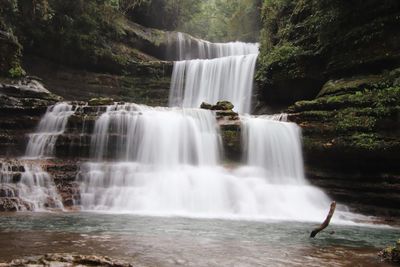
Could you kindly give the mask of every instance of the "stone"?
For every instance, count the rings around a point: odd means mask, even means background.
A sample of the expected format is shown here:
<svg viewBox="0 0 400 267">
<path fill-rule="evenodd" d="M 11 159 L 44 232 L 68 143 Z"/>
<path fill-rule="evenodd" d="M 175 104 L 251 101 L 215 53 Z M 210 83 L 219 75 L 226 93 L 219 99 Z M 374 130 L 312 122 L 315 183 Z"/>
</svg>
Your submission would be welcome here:
<svg viewBox="0 0 400 267">
<path fill-rule="evenodd" d="M 93 98 L 89 100 L 88 104 L 91 106 L 99 106 L 110 105 L 114 104 L 114 100 L 112 98 L 104 97 L 100 97 L 98 98 Z"/>
<path fill-rule="evenodd" d="M 0 263 L 0 266 L 14 267 L 43 266 L 57 266 L 61 267 L 80 266 L 86 267 L 87 266 L 97 266 L 120 267 L 130 267 L 134 266 L 130 263 L 119 260 L 113 259 L 105 256 L 91 255 L 60 254 L 48 254 L 41 256 L 34 256 L 28 257 L 21 259 L 15 259 L 10 262 L 6 263 Z"/>
<path fill-rule="evenodd" d="M 235 107 L 234 106 L 231 102 L 227 101 L 221 101 L 217 102 L 215 106 L 211 109 L 216 110 L 231 110 Z"/>
<path fill-rule="evenodd" d="M 214 107 L 212 106 L 214 105 L 204 102 L 203 101 L 200 107 L 202 109 L 206 109 L 210 110 Z"/>
<path fill-rule="evenodd" d="M 396 246 L 390 246 L 386 248 L 379 252 L 379 254 L 378 254 L 382 261 L 383 261 L 394 264 L 400 264 L 400 239 L 396 242 Z"/>
<path fill-rule="evenodd" d="M 31 204 L 25 201 L 24 201 L 17 197 L 0 197 L 0 212 L 13 212 L 22 210 L 27 211 L 32 211 L 33 208 Z"/>
</svg>

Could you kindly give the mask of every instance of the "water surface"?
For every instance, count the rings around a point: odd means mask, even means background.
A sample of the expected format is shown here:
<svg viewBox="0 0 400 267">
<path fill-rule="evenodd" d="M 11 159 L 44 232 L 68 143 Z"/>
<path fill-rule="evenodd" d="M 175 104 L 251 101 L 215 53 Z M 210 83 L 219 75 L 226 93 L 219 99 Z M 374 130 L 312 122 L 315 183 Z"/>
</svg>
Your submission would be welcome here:
<svg viewBox="0 0 400 267">
<path fill-rule="evenodd" d="M 379 250 L 399 238 L 400 230 L 396 228 L 332 225 L 315 239 L 309 239 L 309 233 L 316 224 L 297 222 L 220 220 L 212 219 L 193 219 L 174 217 L 150 217 L 114 214 L 80 213 L 40 213 L 20 214 L 7 214 L 0 217 L 0 261 L 9 260 L 20 257 L 48 253 L 71 253 L 104 255 L 133 262 L 139 266 L 357 266 L 382 266 L 376 255 Z"/>
</svg>

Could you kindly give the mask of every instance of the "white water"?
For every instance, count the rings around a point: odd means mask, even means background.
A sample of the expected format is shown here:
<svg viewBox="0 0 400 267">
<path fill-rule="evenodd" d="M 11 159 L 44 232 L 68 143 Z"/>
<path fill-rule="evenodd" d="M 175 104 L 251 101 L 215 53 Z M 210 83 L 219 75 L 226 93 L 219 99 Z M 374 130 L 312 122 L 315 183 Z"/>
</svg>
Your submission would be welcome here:
<svg viewBox="0 0 400 267">
<path fill-rule="evenodd" d="M 50 175 L 44 170 L 38 161 L 44 158 L 52 157 L 54 153 L 54 147 L 58 137 L 64 132 L 69 117 L 73 114 L 72 105 L 65 103 L 60 103 L 53 106 L 49 107 L 46 113 L 41 120 L 35 133 L 30 134 L 25 156 L 21 162 L 24 166 L 21 175 L 21 179 L 15 183 L 12 180 L 12 165 L 5 163 L 2 164 L 1 176 L 1 186 L 7 186 L 12 189 L 14 196 L 29 204 L 33 210 L 43 210 L 47 208 L 55 208 L 62 209 L 63 205 L 54 183 Z"/>
<path fill-rule="evenodd" d="M 106 157 L 123 161 L 135 161 L 160 167 L 165 166 L 169 168 L 181 164 L 215 165 L 219 158 L 219 145 L 220 140 L 214 115 L 209 110 L 193 109 L 182 109 L 154 108 L 133 104 L 125 104 L 123 105 L 113 105 L 108 107 L 106 112 L 100 116 L 96 122 L 91 143 L 91 150 L 92 158 L 102 159 Z"/>
<path fill-rule="evenodd" d="M 67 103 L 59 103 L 59 104 L 49 107 L 45 115 L 41 120 L 35 133 L 30 134 L 29 140 L 25 154 L 26 158 L 41 158 L 52 157 L 54 152 L 54 147 L 58 136 L 64 132 L 68 119 L 74 112 L 71 105 Z"/>
<path fill-rule="evenodd" d="M 205 40 L 198 39 L 188 35 L 184 33 L 179 32 L 175 34 L 169 35 L 169 40 L 170 46 L 169 53 L 175 55 L 176 60 L 206 59 L 218 58 L 238 55 L 257 54 L 258 52 L 258 44 L 238 42 L 220 43 L 212 43 Z"/>
<path fill-rule="evenodd" d="M 269 182 L 280 183 L 301 184 L 305 183 L 302 152 L 300 136 L 301 136 L 301 131 L 300 127 L 293 123 L 285 122 L 280 121 L 281 116 L 273 117 L 242 117 L 243 145 L 246 163 L 251 166 L 263 167 L 268 172 Z"/>
<path fill-rule="evenodd" d="M 100 116 L 96 123 L 92 143 L 92 154 L 97 160 L 82 165 L 78 177 L 81 184 L 81 205 L 84 210 L 123 212 L 152 215 L 172 215 L 196 217 L 227 218 L 269 219 L 319 221 L 325 217 L 326 209 L 330 203 L 329 198 L 319 189 L 308 185 L 304 177 L 300 144 L 300 131 L 295 124 L 267 119 L 246 117 L 243 124 L 245 133 L 243 137 L 247 153 L 246 165 L 235 169 L 229 169 L 222 166 L 219 154 L 219 135 L 215 119 L 210 110 L 153 108 L 131 104 L 109 106 L 106 112 Z"/>
<path fill-rule="evenodd" d="M 196 42 L 201 52 L 192 54 L 194 49 L 184 48 L 186 43 L 194 41 L 178 35 L 178 43 L 182 49 L 193 56 L 181 55 L 181 57 L 188 58 L 192 60 L 187 60 L 174 62 L 174 67 L 172 76 L 169 103 L 170 108 L 176 106 L 190 108 L 198 108 L 204 102 L 214 104 L 221 100 L 226 100 L 232 102 L 235 106 L 235 110 L 240 113 L 250 113 L 254 74 L 256 62 L 258 55 L 258 44 L 252 44 L 237 42 L 222 44 L 214 44 L 200 40 Z M 192 59 L 199 54 L 198 59 Z"/>
</svg>

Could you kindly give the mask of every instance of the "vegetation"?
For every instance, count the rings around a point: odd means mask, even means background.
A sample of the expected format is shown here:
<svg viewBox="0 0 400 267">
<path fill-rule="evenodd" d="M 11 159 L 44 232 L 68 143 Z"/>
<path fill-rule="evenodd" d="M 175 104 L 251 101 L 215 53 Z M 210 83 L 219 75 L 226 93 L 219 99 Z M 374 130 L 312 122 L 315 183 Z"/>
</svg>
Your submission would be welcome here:
<svg viewBox="0 0 400 267">
<path fill-rule="evenodd" d="M 200 4 L 197 11 L 193 13 L 191 17 L 187 20 L 182 21 L 178 26 L 177 29 L 184 32 L 190 33 L 200 38 L 216 42 L 222 42 L 239 40 L 243 41 L 254 42 L 258 40 L 260 24 L 260 16 L 261 0 L 209 0 L 207 1 L 199 1 Z"/>
</svg>

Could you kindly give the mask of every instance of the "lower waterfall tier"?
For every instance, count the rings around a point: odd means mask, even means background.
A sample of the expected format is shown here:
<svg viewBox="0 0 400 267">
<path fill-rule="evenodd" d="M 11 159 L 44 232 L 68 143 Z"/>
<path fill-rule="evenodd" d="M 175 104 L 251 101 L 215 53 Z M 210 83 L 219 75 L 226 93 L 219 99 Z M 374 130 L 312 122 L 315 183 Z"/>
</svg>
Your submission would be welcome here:
<svg viewBox="0 0 400 267">
<path fill-rule="evenodd" d="M 97 118 L 106 111 L 106 106 L 87 106 L 83 103 L 79 103 L 80 107 L 69 119 L 64 132 L 59 135 L 54 146 L 54 159 L 41 160 L 40 164 L 44 170 L 50 174 L 61 197 L 66 209 L 77 209 L 74 205 L 80 203 L 80 186 L 76 180 L 79 167 L 89 161 L 92 136 Z M 350 176 L 345 172 L 341 173 L 340 171 L 325 178 L 315 174 L 312 169 L 306 166 L 306 176 L 310 183 L 324 189 L 333 199 L 349 205 L 352 210 L 362 212 L 387 215 L 388 214 L 394 215 L 399 214 L 397 208 L 400 203 L 395 191 L 398 184 L 398 177 L 388 174 L 379 178 L 372 175 L 362 177 L 358 175 Z M 241 163 L 245 150 L 242 138 L 242 120 L 226 111 L 214 111 L 220 129 L 222 148 L 223 146 L 222 163 L 225 170 L 230 176 Z M 1 128 L 2 139 L 7 138 L 7 143 L 2 144 L 2 147 L 11 143 L 20 149 L 4 149 L 0 151 L 0 162 L 22 156 L 28 140 L 26 136 L 34 131 L 35 124 L 39 123 L 39 115 L 45 111 L 43 108 L 41 112 L 24 111 L 27 116 L 19 118 L 17 115 L 22 112 L 18 110 L 14 112 L 8 111 L 2 118 L 7 114 L 15 114 L 15 119 L 2 120 L 2 125 L 7 128 Z M 113 162 L 111 158 L 117 152 L 116 140 L 120 137 L 114 133 L 109 135 L 109 151 L 111 156 L 104 159 Z M 1 194 L 0 199 L 1 204 L 7 208 L 8 200 Z M 12 163 L 18 168 L 23 168 L 24 162 Z M 309 155 L 305 155 L 306 163 Z M 383 184 L 382 179 L 389 182 Z M 16 177 L 20 174 L 15 173 Z"/>
<path fill-rule="evenodd" d="M 322 190 L 307 184 L 282 184 L 269 182 L 266 171 L 262 168 L 256 167 L 241 167 L 234 169 L 229 169 L 222 167 L 211 167 L 183 165 L 178 167 L 155 170 L 154 167 L 133 162 L 121 162 L 117 163 L 87 163 L 82 165 L 77 179 L 81 184 L 81 205 L 84 210 L 89 210 L 156 215 L 223 218 L 269 219 L 311 221 L 318 221 L 324 217 L 330 201 Z"/>
</svg>

